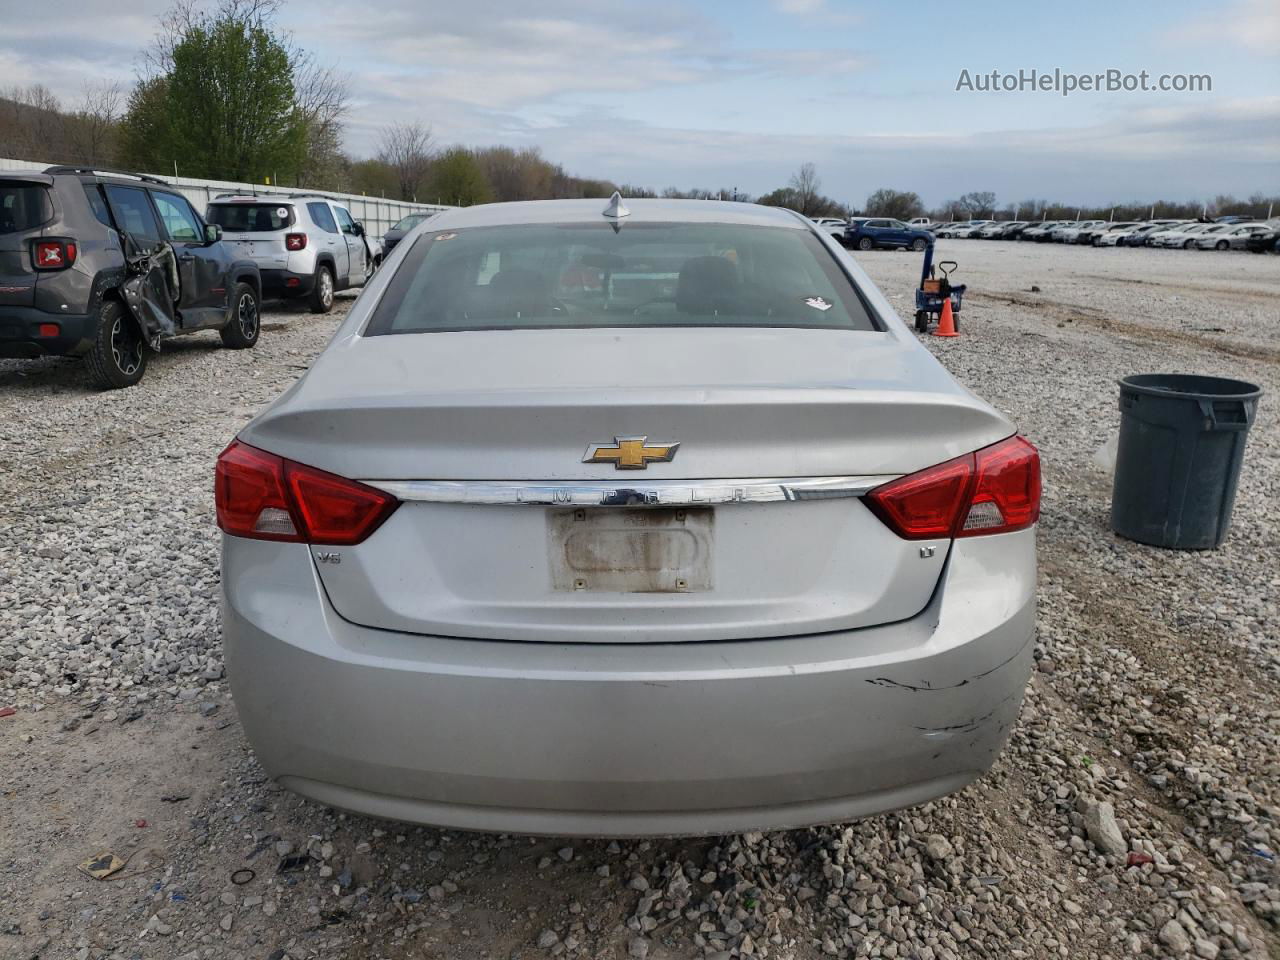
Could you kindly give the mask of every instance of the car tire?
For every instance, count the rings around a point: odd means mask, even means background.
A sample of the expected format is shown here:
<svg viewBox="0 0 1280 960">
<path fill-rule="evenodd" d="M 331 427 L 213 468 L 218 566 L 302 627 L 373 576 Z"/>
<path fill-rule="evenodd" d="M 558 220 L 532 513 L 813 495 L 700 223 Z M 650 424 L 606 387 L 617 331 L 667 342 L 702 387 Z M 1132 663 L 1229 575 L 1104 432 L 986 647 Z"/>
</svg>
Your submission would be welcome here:
<svg viewBox="0 0 1280 960">
<path fill-rule="evenodd" d="M 334 303 L 335 283 L 333 271 L 328 265 L 321 264 L 317 267 L 310 300 L 310 308 L 313 313 L 323 314 L 331 311 Z"/>
<path fill-rule="evenodd" d="M 1220 240 L 1216 245 L 1216 249 L 1219 251 L 1223 251 L 1229 249 L 1229 242 L 1224 240 Z"/>
<path fill-rule="evenodd" d="M 231 318 L 220 332 L 223 345 L 232 349 L 243 349 L 252 348 L 258 341 L 261 329 L 260 308 L 257 295 L 252 286 L 241 281 L 235 286 L 231 303 Z"/>
<path fill-rule="evenodd" d="M 864 251 L 871 251 L 874 247 L 874 242 L 869 238 L 865 237 L 858 240 L 858 249 Z"/>
<path fill-rule="evenodd" d="M 85 356 L 86 369 L 93 384 L 101 389 L 116 389 L 134 385 L 141 380 L 147 366 L 148 352 L 146 344 L 133 320 L 122 303 L 113 299 L 104 299 L 98 311 L 98 321 L 90 350 Z"/>
<path fill-rule="evenodd" d="M 923 310 L 917 310 L 915 314 L 915 329 L 921 333 L 927 333 L 929 325 L 929 318 L 927 313 Z"/>
<path fill-rule="evenodd" d="M 926 249 L 927 243 L 924 239 L 918 238 L 911 243 L 911 249 L 916 252 L 922 252 Z"/>
<path fill-rule="evenodd" d="M 1187 250 L 1191 249 L 1194 243 L 1194 240 L 1187 240 L 1182 243 L 1182 249 Z"/>
</svg>

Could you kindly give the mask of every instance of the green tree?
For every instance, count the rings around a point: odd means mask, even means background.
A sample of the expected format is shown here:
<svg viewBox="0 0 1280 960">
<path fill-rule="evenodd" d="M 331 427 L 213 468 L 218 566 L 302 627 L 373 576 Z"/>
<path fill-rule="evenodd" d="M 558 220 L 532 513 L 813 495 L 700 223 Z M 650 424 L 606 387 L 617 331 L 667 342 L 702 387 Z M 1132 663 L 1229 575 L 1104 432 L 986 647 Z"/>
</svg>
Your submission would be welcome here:
<svg viewBox="0 0 1280 960">
<path fill-rule="evenodd" d="M 472 152 L 460 146 L 455 146 L 444 151 L 438 155 L 431 172 L 429 196 L 443 203 L 465 206 L 489 202 L 492 196 L 492 192 L 483 170 Z"/>
<path fill-rule="evenodd" d="M 164 75 L 138 82 L 129 98 L 125 117 L 120 130 L 120 153 L 123 166 L 133 169 L 156 172 L 171 170 L 176 159 L 170 119 L 168 113 L 168 80 Z"/>
<path fill-rule="evenodd" d="M 221 21 L 208 28 L 194 27 L 174 50 L 174 70 L 170 77 L 168 98 L 176 150 L 190 158 L 188 176 L 256 181 L 281 173 L 296 174 L 305 154 L 305 128 L 295 107 L 291 65 L 286 49 L 263 27 L 235 21 Z"/>
<path fill-rule="evenodd" d="M 396 171 L 381 160 L 371 158 L 351 162 L 348 181 L 350 191 L 376 197 L 399 198 L 399 184 Z"/>
<path fill-rule="evenodd" d="M 761 196 L 756 202 L 763 205 L 782 207 L 790 209 L 797 209 L 800 204 L 800 200 L 795 190 L 790 187 L 782 187 Z"/>
<path fill-rule="evenodd" d="M 289 51 L 264 22 L 224 14 L 220 18 L 188 25 L 172 50 L 172 67 L 169 72 L 140 82 L 131 98 L 123 138 L 129 162 L 142 168 L 167 172 L 176 163 L 181 175 L 261 182 L 265 177 L 296 178 L 307 154 L 308 120 L 297 107 Z"/>
</svg>

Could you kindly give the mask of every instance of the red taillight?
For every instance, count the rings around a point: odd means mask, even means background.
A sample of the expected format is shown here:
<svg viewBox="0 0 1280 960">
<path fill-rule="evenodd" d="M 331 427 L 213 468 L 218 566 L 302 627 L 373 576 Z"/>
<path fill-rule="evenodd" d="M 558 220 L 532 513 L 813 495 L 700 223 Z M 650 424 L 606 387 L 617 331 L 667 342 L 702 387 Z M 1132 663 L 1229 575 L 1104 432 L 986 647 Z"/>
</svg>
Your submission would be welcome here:
<svg viewBox="0 0 1280 960">
<path fill-rule="evenodd" d="M 1040 510 L 1041 480 L 1039 455 L 1035 447 L 1024 438 L 1017 436 L 976 452 L 976 479 L 968 510 L 957 536 L 970 536 L 1026 529 L 1037 522 Z"/>
<path fill-rule="evenodd" d="M 299 251 L 305 249 L 307 242 L 307 235 L 304 233 L 288 233 L 285 237 L 286 248 L 291 251 Z"/>
<path fill-rule="evenodd" d="M 45 270 L 57 270 L 67 268 L 74 264 L 77 256 L 77 246 L 74 241 L 58 240 L 37 240 L 32 247 L 33 263 L 36 269 Z"/>
<path fill-rule="evenodd" d="M 899 536 L 911 540 L 962 537 L 1010 532 L 1030 527 L 1038 520 L 1041 488 L 1039 456 L 1033 444 L 1016 435 L 991 446 L 887 483 L 869 492 L 865 499 L 869 508 Z"/>
<path fill-rule="evenodd" d="M 954 534 L 957 514 L 972 484 L 972 453 L 898 479 L 875 489 L 867 494 L 866 502 L 888 526 L 901 536 L 908 539 L 951 538 Z"/>
<path fill-rule="evenodd" d="M 38 326 L 38 335 L 41 337 L 58 337 L 61 333 L 59 324 L 53 323 L 43 323 Z"/>
<path fill-rule="evenodd" d="M 279 457 L 235 440 L 218 457 L 215 481 L 215 497 L 218 527 L 230 534 L 247 538 L 319 544 L 352 545 L 362 542 L 397 508 L 400 502 L 390 495 L 360 483 Z"/>
</svg>

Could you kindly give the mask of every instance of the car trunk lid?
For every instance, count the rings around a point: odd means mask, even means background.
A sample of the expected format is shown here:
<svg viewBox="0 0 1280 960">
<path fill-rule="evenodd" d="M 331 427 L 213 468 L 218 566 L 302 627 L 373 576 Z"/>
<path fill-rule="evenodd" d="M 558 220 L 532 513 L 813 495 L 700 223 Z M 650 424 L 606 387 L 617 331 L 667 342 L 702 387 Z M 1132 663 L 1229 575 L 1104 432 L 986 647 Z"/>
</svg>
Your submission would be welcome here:
<svg viewBox="0 0 1280 960">
<path fill-rule="evenodd" d="M 515 640 L 635 642 L 736 639 L 847 629 L 909 618 L 925 606 L 939 578 L 948 544 L 901 540 L 874 516 L 857 494 L 877 484 L 993 442 L 1013 432 L 1007 421 L 954 384 L 925 351 L 888 333 L 818 330 L 698 329 L 539 330 L 354 337 L 333 344 L 301 384 L 244 431 L 242 440 L 282 456 L 388 489 L 406 500 L 368 540 L 354 547 L 312 549 L 325 590 L 340 615 L 363 625 L 428 634 Z M 654 457 L 641 468 L 617 469 L 624 442 L 641 436 Z"/>
</svg>

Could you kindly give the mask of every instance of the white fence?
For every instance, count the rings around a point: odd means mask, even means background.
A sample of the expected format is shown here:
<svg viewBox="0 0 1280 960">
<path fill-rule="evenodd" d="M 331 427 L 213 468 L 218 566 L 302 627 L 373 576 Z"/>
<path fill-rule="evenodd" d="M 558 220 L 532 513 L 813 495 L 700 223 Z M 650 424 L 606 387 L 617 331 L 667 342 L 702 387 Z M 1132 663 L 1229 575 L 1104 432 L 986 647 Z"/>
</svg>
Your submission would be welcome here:
<svg viewBox="0 0 1280 960">
<path fill-rule="evenodd" d="M 369 235 L 380 237 L 394 224 L 407 214 L 420 212 L 435 213 L 452 208 L 446 205 L 416 203 L 328 191 L 312 190 L 167 176 L 156 174 L 147 174 L 163 181 L 188 198 L 199 211 L 203 212 L 210 201 L 221 194 L 277 196 L 321 195 L 334 199 L 348 208 L 354 219 L 363 223 Z M 0 176 L 6 170 L 41 171 L 52 164 L 39 162 L 0 158 Z"/>
</svg>

